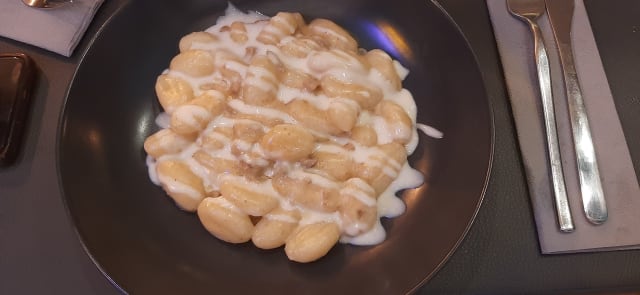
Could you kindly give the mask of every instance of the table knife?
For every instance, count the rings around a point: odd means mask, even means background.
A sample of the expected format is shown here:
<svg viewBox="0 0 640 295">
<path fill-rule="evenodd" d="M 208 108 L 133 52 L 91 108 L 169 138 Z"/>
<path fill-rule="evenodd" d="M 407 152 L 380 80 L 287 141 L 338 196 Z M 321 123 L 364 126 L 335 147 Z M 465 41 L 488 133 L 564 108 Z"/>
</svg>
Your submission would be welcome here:
<svg viewBox="0 0 640 295">
<path fill-rule="evenodd" d="M 574 0 L 545 0 L 547 12 L 559 53 L 565 86 L 570 120 L 576 157 L 583 207 L 587 219 L 594 224 L 601 224 L 607 220 L 608 214 L 600 177 L 591 133 L 574 62 L 571 38 L 571 29 L 574 7 Z"/>
</svg>

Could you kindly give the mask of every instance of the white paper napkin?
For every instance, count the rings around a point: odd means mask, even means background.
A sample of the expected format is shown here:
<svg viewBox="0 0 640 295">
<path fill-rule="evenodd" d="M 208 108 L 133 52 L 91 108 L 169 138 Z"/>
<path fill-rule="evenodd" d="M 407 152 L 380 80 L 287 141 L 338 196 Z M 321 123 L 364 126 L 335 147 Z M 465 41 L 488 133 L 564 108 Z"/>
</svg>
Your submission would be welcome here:
<svg viewBox="0 0 640 295">
<path fill-rule="evenodd" d="M 551 74 L 560 147 L 569 201 L 575 226 L 574 233 L 563 233 L 559 231 L 552 197 L 539 90 L 533 56 L 533 37 L 527 25 L 515 18 L 507 11 L 506 0 L 487 0 L 508 89 L 537 228 L 542 253 L 548 254 L 629 249 L 640 248 L 640 189 L 612 96 L 593 35 L 583 0 L 576 0 L 572 30 L 573 51 L 586 109 L 588 114 L 610 218 L 606 223 L 596 226 L 589 223 L 583 212 L 565 93 L 557 49 L 546 13 L 538 19 L 543 35 L 551 65 Z"/>
<path fill-rule="evenodd" d="M 28 7 L 19 0 L 0 0 L 0 36 L 9 38 L 49 50 L 68 57 L 72 54 L 79 41 L 85 32 L 95 13 L 104 0 L 75 0 L 64 7 L 45 10 Z"/>
</svg>

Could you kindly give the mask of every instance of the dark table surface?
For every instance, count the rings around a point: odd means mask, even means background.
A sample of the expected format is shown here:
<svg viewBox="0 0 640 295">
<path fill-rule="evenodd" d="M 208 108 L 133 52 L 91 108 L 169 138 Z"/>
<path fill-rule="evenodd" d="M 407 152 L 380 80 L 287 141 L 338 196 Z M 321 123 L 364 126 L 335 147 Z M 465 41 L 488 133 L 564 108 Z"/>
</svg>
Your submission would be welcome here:
<svg viewBox="0 0 640 295">
<path fill-rule="evenodd" d="M 488 13 L 483 0 L 442 0 L 438 1 L 459 25 L 472 46 L 482 70 L 495 121 L 495 156 L 489 185 L 484 202 L 468 235 L 454 255 L 429 283 L 422 288 L 420 294 L 472 293 L 477 294 L 516 293 L 588 293 L 640 290 L 640 250 L 564 255 L 541 255 L 506 90 Z M 117 290 L 98 270 L 84 251 L 64 206 L 56 174 L 56 129 L 68 86 L 83 53 L 100 28 L 126 0 L 106 0 L 75 53 L 70 59 L 34 47 L 0 37 L 0 52 L 25 52 L 34 59 L 41 73 L 34 97 L 28 133 L 25 139 L 21 158 L 16 166 L 0 171 L 0 294 L 118 294 Z M 640 171 L 640 60 L 640 0 L 585 0 L 587 9 L 636 170 Z"/>
</svg>

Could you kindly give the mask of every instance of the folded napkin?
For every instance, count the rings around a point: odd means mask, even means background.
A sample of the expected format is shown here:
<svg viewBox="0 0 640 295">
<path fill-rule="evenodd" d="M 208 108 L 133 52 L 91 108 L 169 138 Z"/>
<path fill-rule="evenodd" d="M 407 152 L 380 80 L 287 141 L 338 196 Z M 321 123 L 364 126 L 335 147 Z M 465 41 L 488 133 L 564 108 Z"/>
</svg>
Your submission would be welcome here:
<svg viewBox="0 0 640 295">
<path fill-rule="evenodd" d="M 572 30 L 573 50 L 586 110 L 589 118 L 609 213 L 609 220 L 601 225 L 593 225 L 588 222 L 583 211 L 566 99 L 559 58 L 547 14 L 538 19 L 543 35 L 551 65 L 551 74 L 560 147 L 570 207 L 576 231 L 569 233 L 559 232 L 553 199 L 540 97 L 533 55 L 533 38 L 529 27 L 508 12 L 505 0 L 487 0 L 489 10 L 506 80 L 523 160 L 542 253 L 547 254 L 612 250 L 640 248 L 640 189 L 609 86 L 602 65 L 583 1 L 576 0 Z"/>
<path fill-rule="evenodd" d="M 28 7 L 19 0 L 2 0 L 0 4 L 0 35 L 12 39 L 33 45 L 69 57 L 72 53 L 88 26 L 98 8 L 104 0 L 75 0 L 71 3 L 63 7 L 45 10 Z"/>
</svg>

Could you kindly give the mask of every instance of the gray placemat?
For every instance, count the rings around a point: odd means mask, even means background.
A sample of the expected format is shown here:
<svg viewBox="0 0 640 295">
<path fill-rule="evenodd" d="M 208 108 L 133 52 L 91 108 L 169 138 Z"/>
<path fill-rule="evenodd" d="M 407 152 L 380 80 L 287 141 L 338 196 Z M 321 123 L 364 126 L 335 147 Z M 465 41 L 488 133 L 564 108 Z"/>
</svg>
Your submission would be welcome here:
<svg viewBox="0 0 640 295">
<path fill-rule="evenodd" d="M 541 105 L 533 56 L 533 38 L 528 26 L 508 13 L 506 0 L 487 0 L 490 15 L 502 63 L 516 126 L 519 143 L 526 172 L 541 250 L 544 254 L 630 249 L 640 248 L 640 189 L 604 70 L 599 55 L 585 8 L 582 0 L 576 0 L 572 31 L 576 66 L 590 122 L 610 218 L 605 224 L 596 226 L 589 223 L 583 213 L 565 93 L 557 50 L 546 13 L 538 20 L 549 55 L 558 132 L 569 201 L 575 225 L 574 233 L 563 233 L 559 231 L 552 197 Z"/>
</svg>

